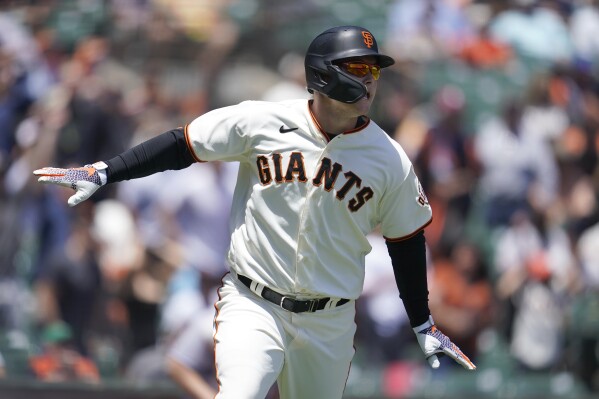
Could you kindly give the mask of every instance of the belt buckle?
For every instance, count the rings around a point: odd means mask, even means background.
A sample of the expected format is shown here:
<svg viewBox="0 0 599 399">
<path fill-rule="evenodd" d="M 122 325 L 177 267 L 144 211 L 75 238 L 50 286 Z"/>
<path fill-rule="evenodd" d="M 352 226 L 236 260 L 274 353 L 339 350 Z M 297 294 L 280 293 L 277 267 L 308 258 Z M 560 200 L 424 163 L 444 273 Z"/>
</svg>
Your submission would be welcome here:
<svg viewBox="0 0 599 399">
<path fill-rule="evenodd" d="M 289 311 L 293 311 L 293 302 L 292 298 L 286 296 L 282 296 L 280 301 L 279 306 L 284 309 Z M 285 298 L 291 302 L 291 304 L 290 308 L 286 308 L 284 305 Z"/>
<path fill-rule="evenodd" d="M 308 310 L 310 312 L 315 312 L 317 310 L 317 306 L 319 302 L 319 300 L 318 299 L 314 299 L 310 301 L 310 306 Z"/>
</svg>

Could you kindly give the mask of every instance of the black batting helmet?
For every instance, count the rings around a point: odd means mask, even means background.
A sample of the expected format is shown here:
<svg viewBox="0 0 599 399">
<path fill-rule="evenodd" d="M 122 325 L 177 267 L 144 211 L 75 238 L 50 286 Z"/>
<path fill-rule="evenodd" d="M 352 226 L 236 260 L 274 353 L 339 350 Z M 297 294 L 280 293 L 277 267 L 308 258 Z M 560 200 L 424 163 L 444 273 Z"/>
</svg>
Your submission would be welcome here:
<svg viewBox="0 0 599 399">
<path fill-rule="evenodd" d="M 379 53 L 377 43 L 371 32 L 364 28 L 357 26 L 339 26 L 327 30 L 317 36 L 310 45 L 305 56 L 305 69 L 308 91 L 312 92 L 317 91 L 333 99 L 347 103 L 354 103 L 366 95 L 367 90 L 364 84 L 356 77 L 343 71 L 335 62 L 356 57 L 374 56 L 377 60 L 377 64 L 382 68 L 395 64 L 393 58 Z"/>
</svg>

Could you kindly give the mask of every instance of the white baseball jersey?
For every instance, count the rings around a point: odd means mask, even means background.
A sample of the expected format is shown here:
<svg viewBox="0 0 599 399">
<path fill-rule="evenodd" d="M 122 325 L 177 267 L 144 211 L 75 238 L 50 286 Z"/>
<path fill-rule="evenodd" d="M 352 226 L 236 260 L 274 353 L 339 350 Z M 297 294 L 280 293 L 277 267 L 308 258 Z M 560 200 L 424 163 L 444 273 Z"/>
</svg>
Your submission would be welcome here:
<svg viewBox="0 0 599 399">
<path fill-rule="evenodd" d="M 250 101 L 212 111 L 200 116 L 186 127 L 186 139 L 198 161 L 240 161 L 240 167 L 231 213 L 232 240 L 228 256 L 229 268 L 283 294 L 304 298 L 328 296 L 335 298 L 357 299 L 362 290 L 364 277 L 364 260 L 371 247 L 366 237 L 380 223 L 383 236 L 390 240 L 400 240 L 410 236 L 428 224 L 432 217 L 431 209 L 414 172 L 412 164 L 401 147 L 372 121 L 366 119 L 363 125 L 331 139 L 322 131 L 310 112 L 308 100 L 292 100 L 274 103 Z"/>
</svg>

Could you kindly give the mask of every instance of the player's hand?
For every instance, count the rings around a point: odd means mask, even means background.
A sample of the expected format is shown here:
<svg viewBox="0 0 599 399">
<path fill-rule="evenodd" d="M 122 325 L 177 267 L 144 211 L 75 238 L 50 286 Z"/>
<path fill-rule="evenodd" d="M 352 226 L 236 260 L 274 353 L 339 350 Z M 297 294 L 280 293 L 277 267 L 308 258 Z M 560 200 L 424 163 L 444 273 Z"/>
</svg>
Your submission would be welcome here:
<svg viewBox="0 0 599 399">
<path fill-rule="evenodd" d="M 440 365 L 437 354 L 443 354 L 448 356 L 468 370 L 474 370 L 477 368 L 464 353 L 445 335 L 435 326 L 433 319 L 429 315 L 429 321 L 413 329 L 416 334 L 419 343 L 431 367 L 437 369 Z"/>
<path fill-rule="evenodd" d="M 104 162 L 99 162 L 92 165 L 86 165 L 83 167 L 63 169 L 64 168 L 46 167 L 33 171 L 34 175 L 39 177 L 38 182 L 49 184 L 54 184 L 71 188 L 77 192 L 68 199 L 69 206 L 74 206 L 87 199 L 100 187 L 106 183 L 105 175 L 103 171 L 107 166 Z M 102 179 L 101 174 L 104 174 Z"/>
</svg>

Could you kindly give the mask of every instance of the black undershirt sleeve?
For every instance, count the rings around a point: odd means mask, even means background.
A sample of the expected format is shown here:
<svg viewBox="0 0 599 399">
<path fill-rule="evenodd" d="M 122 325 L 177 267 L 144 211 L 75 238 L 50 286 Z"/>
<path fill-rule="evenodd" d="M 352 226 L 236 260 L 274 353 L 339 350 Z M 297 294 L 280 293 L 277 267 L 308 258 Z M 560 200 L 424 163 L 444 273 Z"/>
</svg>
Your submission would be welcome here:
<svg viewBox="0 0 599 399">
<path fill-rule="evenodd" d="M 428 303 L 428 287 L 427 280 L 425 239 L 424 232 L 421 231 L 414 236 L 402 241 L 396 242 L 386 242 L 389 254 L 391 258 L 396 282 L 409 319 L 412 327 L 418 326 L 426 322 L 430 314 Z"/>
<path fill-rule="evenodd" d="M 190 148 L 187 144 L 183 128 L 177 128 L 161 134 L 130 149 L 105 162 L 108 166 L 107 171 L 107 182 L 111 183 L 143 177 L 159 172 L 170 170 L 178 170 L 183 169 L 193 164 L 195 160 Z"/>
</svg>

